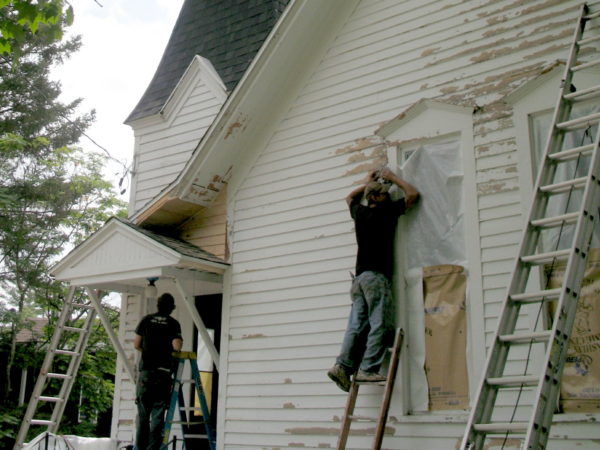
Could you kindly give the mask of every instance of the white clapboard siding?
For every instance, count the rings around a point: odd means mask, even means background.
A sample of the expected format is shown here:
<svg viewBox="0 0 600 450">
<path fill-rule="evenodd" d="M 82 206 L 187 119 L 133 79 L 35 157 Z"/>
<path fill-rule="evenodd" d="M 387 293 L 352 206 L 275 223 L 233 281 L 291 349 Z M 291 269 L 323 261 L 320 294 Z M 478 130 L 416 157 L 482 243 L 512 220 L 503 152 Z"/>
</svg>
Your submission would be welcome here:
<svg viewBox="0 0 600 450">
<path fill-rule="evenodd" d="M 133 184 L 134 191 L 132 197 L 132 210 L 137 211 L 148 203 L 179 175 L 194 149 L 214 119 L 223 102 L 223 98 L 217 96 L 203 80 L 201 75 L 185 73 L 184 77 L 191 77 L 193 85 L 190 89 L 190 93 L 180 105 L 179 109 L 170 112 L 169 117 L 155 119 L 135 126 L 136 145 L 135 160 L 135 172 Z"/>
<path fill-rule="evenodd" d="M 556 60 L 565 57 L 579 2 L 554 0 L 530 2 L 476 0 L 461 2 L 445 0 L 362 0 L 336 38 L 260 154 L 235 193 L 231 193 L 233 201 L 231 286 L 228 304 L 229 329 L 227 385 L 223 391 L 224 447 L 230 449 L 307 447 L 321 448 L 334 446 L 345 397 L 325 376 L 339 350 L 350 304 L 348 293 L 355 252 L 353 226 L 343 199 L 369 171 L 386 161 L 386 143 L 374 134 L 376 129 L 424 97 L 474 108 L 473 123 L 476 192 L 466 194 L 478 211 L 483 297 L 470 300 L 483 303 L 483 316 L 472 321 L 483 328 L 489 344 L 521 235 L 524 208 L 519 190 L 519 171 L 512 110 L 502 99 L 516 88 L 537 77 Z M 454 449 L 462 434 L 466 414 L 404 416 L 400 399 L 394 399 L 385 448 Z M 359 407 L 368 415 L 376 415 L 378 393 L 366 394 Z M 370 438 L 352 435 L 349 448 L 369 448 Z M 508 367 L 528 356 L 517 351 Z M 508 410 L 514 398 L 502 399 Z M 358 430 L 373 428 L 368 424 L 359 424 Z"/>
</svg>

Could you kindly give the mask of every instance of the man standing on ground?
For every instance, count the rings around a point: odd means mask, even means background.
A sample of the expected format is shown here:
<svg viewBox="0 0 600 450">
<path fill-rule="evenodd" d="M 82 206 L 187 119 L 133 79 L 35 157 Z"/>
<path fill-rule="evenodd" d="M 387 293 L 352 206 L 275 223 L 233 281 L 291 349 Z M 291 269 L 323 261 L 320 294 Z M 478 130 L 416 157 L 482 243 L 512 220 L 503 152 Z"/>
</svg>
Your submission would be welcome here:
<svg viewBox="0 0 600 450">
<path fill-rule="evenodd" d="M 172 380 L 171 373 L 173 361 L 172 353 L 180 351 L 183 343 L 179 321 L 169 316 L 175 308 L 174 298 L 171 294 L 165 293 L 158 298 L 157 305 L 158 312 L 144 317 L 135 330 L 134 347 L 142 353 L 140 361 L 136 393 L 136 400 L 138 411 L 138 424 L 136 438 L 136 450 L 159 450 L 162 443 L 165 411 L 167 407 L 172 386 Z"/>
<path fill-rule="evenodd" d="M 348 392 L 351 384 L 350 376 L 356 372 L 355 381 L 372 382 L 385 381 L 386 377 L 378 373 L 385 356 L 386 349 L 391 339 L 394 323 L 394 309 L 391 285 L 394 262 L 394 236 L 398 217 L 406 212 L 419 198 L 419 192 L 411 185 L 398 177 L 389 168 L 371 173 L 370 182 L 353 190 L 346 198 L 355 226 L 355 231 L 358 247 L 356 262 L 356 274 L 353 278 L 351 290 L 352 304 L 351 311 L 341 350 L 335 364 L 328 372 L 328 376 L 343 390 Z M 404 198 L 392 202 L 388 192 L 391 182 L 404 191 Z M 366 198 L 367 206 L 360 204 L 363 194 Z M 373 181 L 377 178 L 382 178 L 384 182 Z"/>
</svg>

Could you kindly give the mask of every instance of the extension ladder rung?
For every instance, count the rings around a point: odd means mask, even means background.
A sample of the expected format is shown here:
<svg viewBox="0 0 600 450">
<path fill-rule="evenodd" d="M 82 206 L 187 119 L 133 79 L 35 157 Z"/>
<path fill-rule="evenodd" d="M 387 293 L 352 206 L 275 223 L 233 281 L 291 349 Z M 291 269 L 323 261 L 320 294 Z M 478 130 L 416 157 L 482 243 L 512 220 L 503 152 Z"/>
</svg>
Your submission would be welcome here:
<svg viewBox="0 0 600 450">
<path fill-rule="evenodd" d="M 350 415 L 348 416 L 349 420 L 356 421 L 376 422 L 377 422 L 378 419 L 376 417 L 359 415 Z"/>
<path fill-rule="evenodd" d="M 600 17 L 600 11 L 594 13 L 584 16 L 585 21 L 586 20 L 591 20 Z"/>
<path fill-rule="evenodd" d="M 60 349 L 62 350 L 55 350 L 54 353 L 56 354 L 70 356 L 79 356 L 80 354 L 81 353 L 69 350 L 64 350 Z"/>
<path fill-rule="evenodd" d="M 527 332 L 504 335 L 498 336 L 499 341 L 504 343 L 519 344 L 524 344 L 535 343 L 548 342 L 552 334 L 552 332 L 548 330 L 543 331 Z"/>
<path fill-rule="evenodd" d="M 72 377 L 71 375 L 58 373 L 48 373 L 47 376 L 48 378 L 61 379 L 71 379 Z"/>
<path fill-rule="evenodd" d="M 554 261 L 561 261 L 566 259 L 569 255 L 571 250 L 569 249 L 555 251 L 524 256 L 520 258 L 523 263 L 538 265 L 543 264 L 550 263 Z"/>
<path fill-rule="evenodd" d="M 545 228 L 554 227 L 559 226 L 563 224 L 570 224 L 575 223 L 579 216 L 577 212 L 551 217 L 533 220 L 531 221 L 531 225 L 536 227 Z"/>
<path fill-rule="evenodd" d="M 587 115 L 563 122 L 557 124 L 557 128 L 561 130 L 573 130 L 597 123 L 600 118 L 600 113 L 592 113 L 594 114 Z"/>
<path fill-rule="evenodd" d="M 598 36 L 594 36 L 578 40 L 577 43 L 579 46 L 586 45 L 590 43 L 595 42 L 600 40 L 600 35 Z"/>
<path fill-rule="evenodd" d="M 184 425 L 188 426 L 199 425 L 203 425 L 207 422 L 203 421 L 184 421 L 180 420 L 178 421 L 170 421 L 170 424 L 175 425 Z"/>
<path fill-rule="evenodd" d="M 539 377 L 535 376 L 505 376 L 503 377 L 497 377 L 489 378 L 485 381 L 490 385 L 498 387 L 518 387 L 522 386 L 531 387 L 537 386 L 539 381 Z"/>
<path fill-rule="evenodd" d="M 56 403 L 65 401 L 63 399 L 58 397 L 44 396 L 40 396 L 39 399 L 41 401 L 51 402 Z"/>
<path fill-rule="evenodd" d="M 532 303 L 557 299 L 561 291 L 560 287 L 555 289 L 543 290 L 544 291 L 517 294 L 514 294 L 510 296 L 511 301 L 522 303 Z"/>
<path fill-rule="evenodd" d="M 484 432 L 491 434 L 502 434 L 506 433 L 513 434 L 524 434 L 527 429 L 527 423 L 523 422 L 494 422 L 496 423 L 476 424 L 474 426 L 475 431 Z"/>
<path fill-rule="evenodd" d="M 30 422 L 31 425 L 47 426 L 51 426 L 55 424 L 56 423 L 50 420 L 32 419 Z"/>
<path fill-rule="evenodd" d="M 206 439 L 209 437 L 205 434 L 183 434 L 184 438 L 189 439 Z"/>
<path fill-rule="evenodd" d="M 90 310 L 94 308 L 94 306 L 90 303 L 73 303 L 71 304 L 73 308 L 90 309 Z"/>
<path fill-rule="evenodd" d="M 557 194 L 566 192 L 572 189 L 580 189 L 584 187 L 588 177 L 581 177 L 573 179 L 540 187 L 539 190 L 544 193 Z"/>
<path fill-rule="evenodd" d="M 572 148 L 564 151 L 552 153 L 553 154 L 548 155 L 548 158 L 555 161 L 566 161 L 578 158 L 580 155 L 584 156 L 591 153 L 594 148 L 594 144 L 588 144 L 581 146 Z"/>
<path fill-rule="evenodd" d="M 579 100 L 583 98 L 587 99 L 591 98 L 587 96 L 590 96 L 600 95 L 600 85 L 589 88 L 580 90 L 570 93 L 564 95 L 563 98 L 567 100 L 574 101 Z M 600 40 L 600 36 L 593 39 L 596 40 Z"/>
<path fill-rule="evenodd" d="M 581 70 L 599 65 L 600 65 L 600 59 L 596 60 L 585 63 L 580 64 L 573 67 L 571 69 L 572 72 L 576 72 Z"/>
<path fill-rule="evenodd" d="M 79 333 L 86 331 L 84 328 L 74 327 L 69 326 L 65 326 L 64 325 L 63 330 L 68 331 Z"/>
</svg>

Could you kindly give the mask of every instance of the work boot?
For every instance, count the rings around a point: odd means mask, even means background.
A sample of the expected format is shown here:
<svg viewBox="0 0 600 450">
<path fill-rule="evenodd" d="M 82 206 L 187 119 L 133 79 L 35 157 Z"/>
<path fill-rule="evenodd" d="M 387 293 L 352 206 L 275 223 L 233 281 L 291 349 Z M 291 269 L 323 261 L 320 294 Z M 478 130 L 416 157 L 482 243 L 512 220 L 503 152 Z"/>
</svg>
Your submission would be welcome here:
<svg viewBox="0 0 600 450">
<path fill-rule="evenodd" d="M 328 372 L 327 374 L 330 379 L 333 380 L 340 389 L 346 392 L 349 392 L 351 384 L 351 381 L 343 367 L 339 364 L 335 364 Z"/>
<path fill-rule="evenodd" d="M 378 373 L 374 372 L 367 372 L 359 369 L 354 379 L 357 382 L 386 382 L 387 377 Z"/>
</svg>

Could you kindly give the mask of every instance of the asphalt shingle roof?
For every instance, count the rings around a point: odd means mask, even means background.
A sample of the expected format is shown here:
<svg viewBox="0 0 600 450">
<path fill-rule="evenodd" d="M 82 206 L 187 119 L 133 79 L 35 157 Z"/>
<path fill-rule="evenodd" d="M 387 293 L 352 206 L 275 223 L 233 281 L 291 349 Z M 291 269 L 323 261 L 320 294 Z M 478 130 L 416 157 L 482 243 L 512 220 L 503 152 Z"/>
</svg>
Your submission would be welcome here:
<svg viewBox="0 0 600 450">
<path fill-rule="evenodd" d="M 163 235 L 136 225 L 127 220 L 122 218 L 114 217 L 114 219 L 126 225 L 140 233 L 169 248 L 176 251 L 182 255 L 222 264 L 227 264 L 227 262 L 215 255 L 193 244 L 180 239 Z"/>
<path fill-rule="evenodd" d="M 289 0 L 185 0 L 169 40 L 154 76 L 142 97 L 125 122 L 129 122 L 157 113 L 166 101 L 195 55 L 199 55 L 209 60 L 213 65 L 229 91 L 233 90 L 283 11 Z"/>
</svg>

